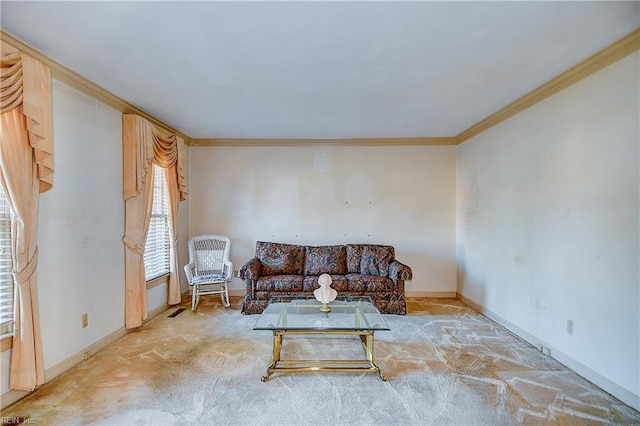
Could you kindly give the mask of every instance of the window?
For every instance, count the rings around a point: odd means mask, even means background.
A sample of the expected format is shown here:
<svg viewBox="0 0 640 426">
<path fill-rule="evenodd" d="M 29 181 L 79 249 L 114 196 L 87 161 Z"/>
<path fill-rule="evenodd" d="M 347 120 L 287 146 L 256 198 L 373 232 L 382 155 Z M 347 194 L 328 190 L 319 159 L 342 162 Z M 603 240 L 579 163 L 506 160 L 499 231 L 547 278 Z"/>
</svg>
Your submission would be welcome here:
<svg viewBox="0 0 640 426">
<path fill-rule="evenodd" d="M 153 206 L 144 252 L 145 278 L 147 282 L 170 273 L 170 249 L 171 227 L 169 210 L 168 189 L 165 169 L 153 164 L 154 171 Z"/>
<path fill-rule="evenodd" d="M 12 256 L 11 251 L 12 247 L 11 234 L 11 211 L 4 192 L 0 186 L 0 335 L 11 334 L 13 331 L 13 323 L 14 285 L 12 271 Z"/>
</svg>

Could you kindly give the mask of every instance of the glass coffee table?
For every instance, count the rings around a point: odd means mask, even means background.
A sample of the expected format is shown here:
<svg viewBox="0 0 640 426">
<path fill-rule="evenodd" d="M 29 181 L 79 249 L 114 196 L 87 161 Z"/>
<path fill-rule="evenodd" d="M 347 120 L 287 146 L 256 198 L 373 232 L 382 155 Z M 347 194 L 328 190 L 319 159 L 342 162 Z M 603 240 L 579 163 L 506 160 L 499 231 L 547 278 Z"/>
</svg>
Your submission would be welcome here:
<svg viewBox="0 0 640 426">
<path fill-rule="evenodd" d="M 312 297 L 276 296 L 271 298 L 270 302 L 257 321 L 252 330 L 268 330 L 273 332 L 273 349 L 266 375 L 260 379 L 264 382 L 275 372 L 289 373 L 298 372 L 364 372 L 377 374 L 382 380 L 387 381 L 374 359 L 374 332 L 391 330 L 369 296 L 340 296 L 329 304 L 330 312 L 322 312 L 323 305 Z M 358 336 L 364 348 L 365 359 L 300 360 L 298 359 L 282 360 L 281 353 L 284 337 L 290 335 L 317 335 L 321 336 L 348 335 Z"/>
</svg>

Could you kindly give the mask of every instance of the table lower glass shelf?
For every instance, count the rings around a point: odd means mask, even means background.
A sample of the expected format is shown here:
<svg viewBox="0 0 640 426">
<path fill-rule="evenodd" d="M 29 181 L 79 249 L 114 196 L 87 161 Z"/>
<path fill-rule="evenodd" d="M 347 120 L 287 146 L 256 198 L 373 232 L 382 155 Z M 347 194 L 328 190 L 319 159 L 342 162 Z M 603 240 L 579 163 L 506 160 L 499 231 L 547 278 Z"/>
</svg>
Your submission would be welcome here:
<svg viewBox="0 0 640 426">
<path fill-rule="evenodd" d="M 305 297 L 279 297 L 273 298 L 254 326 L 254 330 L 268 330 L 273 332 L 273 349 L 266 375 L 262 377 L 262 381 L 267 381 L 274 372 L 286 373 L 303 372 L 361 372 L 377 374 L 382 380 L 387 380 L 374 361 L 374 332 L 389 330 L 387 323 L 370 298 L 366 296 L 339 296 L 334 302 L 329 304 L 329 309 L 313 298 Z M 289 359 L 282 359 L 281 352 L 284 336 L 303 335 L 325 337 L 342 335 L 359 337 L 364 349 L 365 355 L 364 359 L 313 359 L 309 360 Z"/>
<path fill-rule="evenodd" d="M 387 380 L 374 360 L 374 331 L 358 331 L 354 330 L 350 331 L 342 330 L 293 330 L 291 331 L 273 330 L 273 351 L 266 375 L 261 377 L 262 382 L 266 382 L 273 373 L 330 372 L 369 373 L 377 374 L 383 381 Z M 298 359 L 282 360 L 281 353 L 283 338 L 288 335 L 357 335 L 360 339 L 364 349 L 366 359 L 322 360 L 300 360 Z"/>
</svg>

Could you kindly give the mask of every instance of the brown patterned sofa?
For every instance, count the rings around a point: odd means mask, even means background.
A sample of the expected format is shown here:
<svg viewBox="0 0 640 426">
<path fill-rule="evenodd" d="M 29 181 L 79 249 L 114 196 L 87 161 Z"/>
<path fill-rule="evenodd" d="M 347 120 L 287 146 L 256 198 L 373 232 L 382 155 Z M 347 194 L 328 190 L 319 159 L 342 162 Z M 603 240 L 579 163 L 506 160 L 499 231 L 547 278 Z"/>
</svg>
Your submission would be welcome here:
<svg viewBox="0 0 640 426">
<path fill-rule="evenodd" d="M 385 245 L 355 244 L 324 246 L 308 246 L 258 241 L 255 256 L 239 269 L 239 277 L 245 280 L 245 297 L 242 309 L 243 314 L 252 314 L 261 313 L 265 308 L 271 296 L 294 295 L 313 296 L 313 290 L 319 288 L 318 277 L 324 273 L 330 274 L 332 278 L 332 288 L 338 291 L 338 295 L 366 295 L 371 297 L 381 313 L 406 315 L 406 304 L 404 292 L 404 281 L 412 278 L 411 268 L 395 260 L 394 247 Z"/>
</svg>

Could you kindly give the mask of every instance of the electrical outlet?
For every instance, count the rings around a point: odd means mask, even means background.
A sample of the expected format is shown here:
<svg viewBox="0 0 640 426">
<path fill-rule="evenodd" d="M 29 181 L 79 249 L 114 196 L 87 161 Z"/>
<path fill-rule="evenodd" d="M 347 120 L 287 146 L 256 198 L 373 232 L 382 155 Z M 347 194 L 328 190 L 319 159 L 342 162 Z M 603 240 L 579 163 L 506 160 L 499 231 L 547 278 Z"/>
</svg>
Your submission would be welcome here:
<svg viewBox="0 0 640 426">
<path fill-rule="evenodd" d="M 88 327 L 88 313 L 84 313 L 83 315 L 82 313 L 82 328 L 84 328 Z"/>
<path fill-rule="evenodd" d="M 83 360 L 87 360 L 91 355 L 91 352 L 89 351 L 85 351 L 83 354 Z"/>
<path fill-rule="evenodd" d="M 566 329 L 567 334 L 572 335 L 574 334 L 574 324 L 573 320 L 567 318 Z"/>
<path fill-rule="evenodd" d="M 543 347 L 543 353 L 548 356 L 551 356 L 551 348 L 547 347 Z"/>
</svg>

